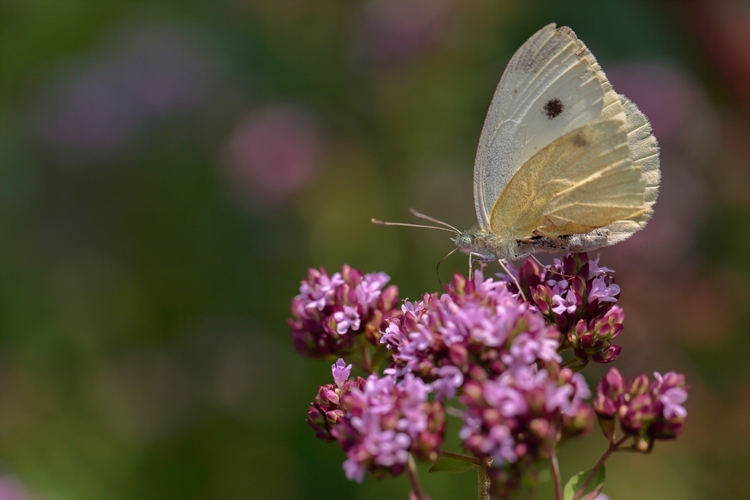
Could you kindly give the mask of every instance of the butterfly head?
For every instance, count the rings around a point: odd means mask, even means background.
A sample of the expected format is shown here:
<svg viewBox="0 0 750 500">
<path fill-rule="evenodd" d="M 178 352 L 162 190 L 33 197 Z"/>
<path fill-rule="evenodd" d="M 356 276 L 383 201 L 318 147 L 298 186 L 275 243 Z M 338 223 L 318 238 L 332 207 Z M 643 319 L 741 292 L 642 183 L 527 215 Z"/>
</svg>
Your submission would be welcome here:
<svg viewBox="0 0 750 500">
<path fill-rule="evenodd" d="M 451 239 L 459 249 L 465 253 L 470 253 L 474 252 L 476 240 L 476 236 L 470 232 L 464 230 L 464 232 L 457 234 L 457 236 Z"/>
<path fill-rule="evenodd" d="M 491 261 L 501 259 L 515 259 L 518 243 L 511 237 L 505 238 L 486 229 L 478 228 L 457 233 L 457 236 L 451 239 L 461 252 L 472 255 L 482 261 Z"/>
<path fill-rule="evenodd" d="M 458 248 L 462 252 L 476 257 L 483 261 L 491 261 L 497 258 L 491 244 L 488 241 L 487 234 L 480 229 L 475 229 L 458 233 L 457 236 L 451 239 Z"/>
</svg>

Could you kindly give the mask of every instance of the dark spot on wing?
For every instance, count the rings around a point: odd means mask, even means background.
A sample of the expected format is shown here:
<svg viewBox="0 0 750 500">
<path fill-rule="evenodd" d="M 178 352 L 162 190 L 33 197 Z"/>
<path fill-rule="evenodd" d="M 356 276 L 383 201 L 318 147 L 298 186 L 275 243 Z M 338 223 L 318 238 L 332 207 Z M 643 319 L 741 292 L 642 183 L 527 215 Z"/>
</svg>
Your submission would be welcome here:
<svg viewBox="0 0 750 500">
<path fill-rule="evenodd" d="M 580 147 L 584 147 L 588 145 L 588 141 L 580 134 L 576 134 L 576 135 L 572 137 L 572 141 L 575 146 Z"/>
<path fill-rule="evenodd" d="M 562 101 L 558 98 L 553 98 L 548 101 L 544 106 L 544 111 L 548 119 L 552 120 L 558 116 L 563 112 L 564 108 Z"/>
</svg>

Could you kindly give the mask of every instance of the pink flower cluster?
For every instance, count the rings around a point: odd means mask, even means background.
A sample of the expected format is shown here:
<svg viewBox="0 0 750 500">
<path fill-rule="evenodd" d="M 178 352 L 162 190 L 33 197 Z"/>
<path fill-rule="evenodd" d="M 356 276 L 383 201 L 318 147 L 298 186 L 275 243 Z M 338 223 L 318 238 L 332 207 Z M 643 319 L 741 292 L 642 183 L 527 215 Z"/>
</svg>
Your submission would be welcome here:
<svg viewBox="0 0 750 500">
<path fill-rule="evenodd" d="M 435 461 L 444 439 L 445 414 L 443 404 L 427 401 L 432 388 L 420 379 L 410 374 L 399 380 L 389 374 L 384 376 L 370 375 L 366 380 L 359 378 L 353 381 L 348 380 L 351 368 L 341 358 L 332 367 L 335 385 L 323 386 L 308 414 L 308 422 L 317 432 L 319 437 L 329 440 L 338 440 L 348 457 L 343 466 L 348 479 L 361 482 L 367 470 L 377 477 L 400 474 L 404 470 L 410 453 L 426 461 Z"/>
<path fill-rule="evenodd" d="M 620 292 L 619 286 L 615 284 L 611 269 L 598 266 L 598 259 L 589 260 L 587 254 L 571 254 L 556 260 L 552 266 L 543 267 L 533 260 L 528 258 L 518 269 L 511 267 L 514 280 L 508 277 L 511 290 L 518 291 L 516 283 L 520 284 L 523 296 L 543 314 L 549 323 L 556 325 L 563 336 L 563 348 L 572 347 L 577 358 L 584 364 L 592 360 L 598 363 L 610 363 L 620 355 L 621 347 L 610 343 L 623 329 L 624 314 L 622 309 L 616 305 Z"/>
<path fill-rule="evenodd" d="M 352 365 L 346 365 L 343 359 L 339 359 L 332 367 L 334 383 L 320 386 L 317 394 L 308 412 L 307 422 L 316 432 L 316 437 L 330 442 L 337 440 L 331 431 L 341 419 L 345 418 L 346 414 L 341 403 L 341 396 L 355 388 L 362 389 L 365 384 L 365 379 L 358 377 L 353 380 L 349 380 Z"/>
<path fill-rule="evenodd" d="M 294 345 L 299 353 L 312 357 L 323 357 L 329 355 L 342 355 L 349 352 L 363 332 L 370 343 L 378 344 L 381 328 L 385 328 L 385 320 L 400 313 L 396 307 L 398 300 L 398 288 L 394 286 L 385 287 L 390 279 L 385 273 L 364 274 L 344 264 L 341 272 L 330 276 L 323 270 L 309 269 L 307 280 L 302 282 L 299 293 L 292 301 L 291 307 L 292 317 L 289 321 Z"/>
<path fill-rule="evenodd" d="M 682 405 L 687 400 L 689 388 L 686 384 L 684 375 L 671 372 L 662 375 L 655 371 L 653 382 L 644 374 L 639 375 L 626 384 L 625 380 L 617 369 L 612 368 L 598 385 L 594 409 L 606 434 L 613 435 L 615 421 L 619 421 L 623 434 L 634 437 L 633 448 L 645 453 L 651 450 L 655 440 L 674 439 L 681 432 L 688 412 Z"/>
<path fill-rule="evenodd" d="M 552 457 L 563 440 L 590 431 L 596 414 L 613 447 L 623 445 L 613 437 L 616 422 L 637 451 L 649 451 L 656 439 L 676 438 L 685 422 L 687 391 L 684 376 L 670 372 L 652 382 L 643 374 L 627 384 L 614 368 L 599 384 L 594 408 L 584 401 L 592 395 L 579 372 L 590 361 L 611 362 L 621 350 L 610 341 L 622 331 L 623 311 L 616 304 L 620 291 L 610 271 L 582 254 L 565 256 L 546 268 L 529 259 L 502 280 L 484 277 L 480 269 L 469 279 L 455 275 L 443 294 L 426 294 L 419 300 L 405 302 L 397 309 L 398 292 L 384 273 L 363 274 L 345 265 L 340 273 L 311 270 L 292 303 L 292 337 L 299 352 L 313 357 L 350 354 L 356 364 L 370 375 L 350 379 L 352 366 L 339 359 L 333 366 L 334 384 L 321 386 L 306 419 L 321 439 L 338 442 L 347 456 L 344 466 L 347 478 L 360 482 L 368 471 L 378 477 L 401 474 L 410 464 L 410 455 L 429 462 L 437 460 L 445 437 L 446 404 L 457 398 L 464 408 L 452 410 L 463 422 L 459 435 L 465 450 L 488 466 L 492 495 L 509 499 L 533 475 L 539 463 Z"/>
<path fill-rule="evenodd" d="M 572 435 L 588 429 L 593 420 L 591 409 L 582 401 L 591 395 L 583 377 L 566 368 L 561 369 L 555 364 L 551 364 L 548 369 L 539 369 L 534 365 L 514 365 L 495 379 L 488 379 L 482 382 L 471 380 L 464 387 L 460 399 L 466 406 L 464 425 L 460 433 L 466 448 L 478 457 L 493 459 L 494 465 L 501 466 L 506 463 L 514 463 L 521 459 L 547 458 L 563 434 Z M 586 425 L 580 428 L 580 414 Z"/>
<path fill-rule="evenodd" d="M 483 277 L 481 271 L 477 271 L 473 280 L 467 280 L 459 275 L 455 275 L 445 295 L 427 294 L 418 302 L 405 301 L 402 307 L 402 316 L 391 320 L 381 339 L 391 349 L 393 360 L 392 368 L 396 374 L 413 373 L 433 383 L 439 396 L 451 398 L 467 378 L 483 379 L 501 374 L 510 366 L 519 365 L 525 366 L 537 362 L 561 362 L 558 351 L 560 335 L 556 328 L 547 325 L 543 317 L 529 305 L 519 302 L 516 296 L 508 290 L 507 283 Z"/>
</svg>

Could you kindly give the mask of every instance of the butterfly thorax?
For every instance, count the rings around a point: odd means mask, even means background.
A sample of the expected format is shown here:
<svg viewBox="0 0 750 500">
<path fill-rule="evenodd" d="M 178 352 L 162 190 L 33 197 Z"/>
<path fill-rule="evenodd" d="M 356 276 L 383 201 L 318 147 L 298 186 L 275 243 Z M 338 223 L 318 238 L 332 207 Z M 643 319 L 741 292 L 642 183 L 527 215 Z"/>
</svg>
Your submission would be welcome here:
<svg viewBox="0 0 750 500">
<path fill-rule="evenodd" d="M 471 230 L 465 231 L 452 240 L 460 250 L 464 253 L 476 256 L 482 261 L 505 260 L 513 260 L 517 258 L 518 242 L 510 234 L 502 235 L 497 234 L 487 229 L 475 228 Z"/>
</svg>

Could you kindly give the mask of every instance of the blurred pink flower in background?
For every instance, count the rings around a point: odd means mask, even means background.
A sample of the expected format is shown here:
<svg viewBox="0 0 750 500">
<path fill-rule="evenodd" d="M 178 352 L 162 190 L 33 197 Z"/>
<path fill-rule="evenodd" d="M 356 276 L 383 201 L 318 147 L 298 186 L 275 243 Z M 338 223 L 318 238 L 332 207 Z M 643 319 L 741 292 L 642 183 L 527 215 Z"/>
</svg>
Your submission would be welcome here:
<svg viewBox="0 0 750 500">
<path fill-rule="evenodd" d="M 697 138 L 702 148 L 711 147 L 716 140 L 718 125 L 705 92 L 696 81 L 679 68 L 667 63 L 638 61 L 608 66 L 607 74 L 617 92 L 624 95 L 634 102 L 647 115 L 661 146 L 673 147 L 686 139 L 686 129 L 699 126 L 704 133 Z M 697 137 L 690 137 L 692 142 Z"/>
<path fill-rule="evenodd" d="M 12 477 L 6 476 L 0 476 L 0 500 L 31 500 L 32 498 L 18 480 Z"/>
<path fill-rule="evenodd" d="M 627 267 L 629 262 L 647 263 L 653 268 L 665 270 L 679 267 L 683 272 L 689 264 L 685 259 L 691 257 L 695 235 L 694 231 L 699 228 L 707 206 L 707 188 L 699 172 L 715 150 L 719 142 L 720 121 L 703 90 L 693 79 L 677 68 L 667 64 L 655 62 L 630 62 L 608 67 L 607 74 L 616 90 L 634 102 L 649 119 L 661 149 L 662 182 L 654 216 L 644 231 L 633 236 L 628 243 L 614 247 L 608 251 L 620 268 Z"/>
<path fill-rule="evenodd" d="M 368 0 L 363 7 L 362 18 L 355 45 L 359 46 L 368 62 L 384 65 L 410 62 L 437 44 L 441 37 L 441 32 L 450 11 L 449 2 L 442 0 Z"/>
<path fill-rule="evenodd" d="M 137 130 L 149 121 L 200 108 L 211 94 L 218 81 L 215 66 L 191 32 L 172 26 L 153 26 L 128 32 L 113 44 L 100 50 L 77 67 L 69 69 L 47 96 L 42 98 L 42 106 L 37 114 L 38 128 L 43 140 L 58 149 L 79 150 L 90 153 L 121 149 Z"/>
<path fill-rule="evenodd" d="M 645 229 L 623 244 L 606 249 L 606 262 L 618 270 L 618 284 L 631 291 L 631 304 L 639 304 L 631 318 L 631 325 L 641 322 L 636 328 L 629 328 L 628 346 L 651 347 L 657 333 L 665 338 L 679 335 L 679 342 L 703 346 L 715 344 L 731 329 L 731 313 L 725 287 L 719 286 L 702 272 L 702 263 L 697 243 L 706 223 L 708 213 L 715 201 L 714 181 L 728 167 L 726 162 L 716 160 L 725 148 L 724 118 L 713 106 L 706 92 L 697 81 L 679 67 L 667 63 L 636 61 L 608 67 L 607 74 L 616 90 L 635 102 L 651 122 L 655 136 L 659 142 L 662 180 L 653 218 Z M 664 357 L 666 353 L 652 348 L 645 356 Z"/>
<path fill-rule="evenodd" d="M 237 202 L 244 206 L 274 207 L 283 204 L 302 189 L 312 180 L 321 155 L 322 145 L 321 132 L 317 121 L 309 112 L 297 107 L 283 105 L 249 115 L 237 127 L 225 146 L 223 152 L 225 167 L 224 171 Z"/>
</svg>

